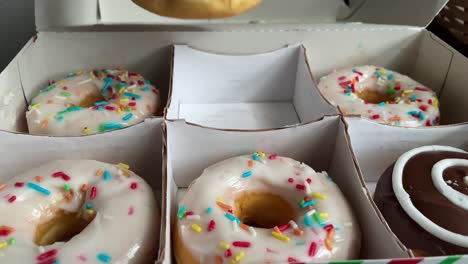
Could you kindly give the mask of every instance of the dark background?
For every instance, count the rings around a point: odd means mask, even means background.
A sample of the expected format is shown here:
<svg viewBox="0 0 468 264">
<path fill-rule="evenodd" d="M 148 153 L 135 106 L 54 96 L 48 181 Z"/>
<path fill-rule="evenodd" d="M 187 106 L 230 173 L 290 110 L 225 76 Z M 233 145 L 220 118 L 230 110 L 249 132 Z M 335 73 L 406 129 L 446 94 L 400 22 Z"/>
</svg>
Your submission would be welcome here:
<svg viewBox="0 0 468 264">
<path fill-rule="evenodd" d="M 4 69 L 26 42 L 36 33 L 34 19 L 34 0 L 0 0 L 0 72 Z M 427 28 L 436 34 L 458 50 L 468 56 L 468 47 L 459 43 L 450 33 L 436 23 L 434 22 Z"/>
</svg>

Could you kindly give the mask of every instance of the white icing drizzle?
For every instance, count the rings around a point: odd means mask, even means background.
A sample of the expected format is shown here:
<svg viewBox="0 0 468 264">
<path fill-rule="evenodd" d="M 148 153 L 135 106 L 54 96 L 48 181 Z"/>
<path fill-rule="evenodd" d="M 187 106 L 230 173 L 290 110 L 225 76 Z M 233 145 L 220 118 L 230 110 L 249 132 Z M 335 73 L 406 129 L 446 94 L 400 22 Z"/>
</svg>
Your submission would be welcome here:
<svg viewBox="0 0 468 264">
<path fill-rule="evenodd" d="M 409 127 L 414 127 L 438 125 L 439 121 L 439 116 L 438 101 L 435 92 L 406 76 L 381 67 L 367 65 L 358 67 L 346 68 L 337 70 L 326 76 L 321 79 L 318 85 L 319 89 L 326 99 L 332 104 L 339 107 L 343 114 L 348 115 L 361 115 L 362 117 L 370 119 L 380 123 Z M 370 90 L 375 91 L 381 94 L 393 94 L 394 98 L 394 102 L 385 102 L 379 106 L 379 104 L 367 103 L 356 94 L 365 90 Z M 353 82 L 354 92 L 353 91 L 350 82 Z"/>
<path fill-rule="evenodd" d="M 443 171 L 448 168 L 454 166 L 464 166 L 468 167 L 468 160 L 462 159 L 445 159 L 436 163 L 433 167 L 431 172 L 433 183 L 437 190 L 449 200 L 456 205 L 465 210 L 468 210 L 468 196 L 455 190 L 449 186 L 447 184 L 443 179 Z"/>
<path fill-rule="evenodd" d="M 215 256 L 220 256 L 227 263 L 243 252 L 241 263 L 263 263 L 267 261 L 286 263 L 290 257 L 301 262 L 352 259 L 359 257 L 360 241 L 360 230 L 350 206 L 336 184 L 331 181 L 326 173 L 318 173 L 308 166 L 292 159 L 258 152 L 252 155 L 245 155 L 224 160 L 205 169 L 202 175 L 193 182 L 179 203 L 176 229 L 183 243 L 195 259 L 201 259 L 206 263 L 214 263 Z M 296 210 L 295 219 L 286 222 L 280 238 L 275 238 L 272 233 L 274 228 L 247 227 L 236 218 L 232 218 L 216 201 L 221 202 L 233 210 L 236 196 L 245 192 L 278 194 Z M 314 195 L 322 194 L 324 199 L 311 198 L 315 203 L 312 210 L 302 206 L 301 201 L 309 191 Z M 184 210 L 202 216 L 197 223 L 201 228 L 200 233 L 192 228 L 193 221 L 183 216 Z M 327 235 L 326 227 L 334 228 L 336 232 L 330 241 L 332 250 L 328 250 L 325 242 Z M 231 258 L 224 258 L 225 248 L 220 247 L 220 242 L 228 243 L 233 254 Z M 250 243 L 248 247 L 237 247 L 233 244 L 237 241 Z M 313 255 L 308 252 L 312 241 L 317 248 Z M 209 225 L 212 220 L 216 223 L 216 227 L 210 231 Z M 328 214 L 318 222 L 319 214 L 324 212 Z M 309 217 L 311 227 L 305 223 L 305 215 Z M 205 213 L 209 207 L 211 213 Z"/>
<path fill-rule="evenodd" d="M 412 157 L 423 152 L 442 151 L 446 151 L 462 153 L 468 153 L 463 150 L 451 147 L 434 145 L 432 146 L 425 146 L 413 149 L 403 154 L 395 163 L 392 176 L 392 184 L 395 195 L 401 206 L 407 214 L 425 230 L 440 239 L 452 244 L 463 247 L 468 247 L 468 237 L 448 230 L 436 224 L 419 211 L 414 205 L 411 200 L 411 198 L 404 188 L 403 183 L 403 171 L 406 164 Z M 438 183 L 441 179 L 443 180 L 441 173 L 435 176 Z M 447 164 L 443 163 L 439 165 L 439 169 L 444 167 Z M 434 180 L 434 168 L 432 177 Z M 437 173 L 439 173 L 437 169 Z"/>
</svg>

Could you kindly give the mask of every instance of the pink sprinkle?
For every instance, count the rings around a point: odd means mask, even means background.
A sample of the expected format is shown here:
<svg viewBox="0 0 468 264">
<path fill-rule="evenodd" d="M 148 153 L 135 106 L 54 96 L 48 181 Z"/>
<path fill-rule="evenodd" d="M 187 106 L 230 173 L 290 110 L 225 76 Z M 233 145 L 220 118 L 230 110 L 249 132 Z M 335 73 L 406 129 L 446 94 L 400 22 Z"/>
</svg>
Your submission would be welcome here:
<svg viewBox="0 0 468 264">
<path fill-rule="evenodd" d="M 288 182 L 291 183 L 295 182 L 294 181 L 294 179 L 292 178 L 288 178 Z"/>
<path fill-rule="evenodd" d="M 208 227 L 208 231 L 210 232 L 214 230 L 216 226 L 216 224 L 214 220 L 211 220 L 209 223 Z"/>
<path fill-rule="evenodd" d="M 327 224 L 329 225 L 324 226 L 324 231 L 325 229 L 328 233 L 331 229 L 334 229 L 334 226 L 331 224 Z"/>
<path fill-rule="evenodd" d="M 269 254 L 270 253 L 278 254 L 279 253 L 269 248 L 266 248 L 266 250 Z"/>
<path fill-rule="evenodd" d="M 79 258 L 78 259 L 83 262 L 86 262 L 87 260 L 87 258 L 85 256 L 81 255 L 77 257 Z"/>
<path fill-rule="evenodd" d="M 134 211 L 134 207 L 132 206 L 130 206 L 128 210 L 128 215 L 133 215 Z"/>
<path fill-rule="evenodd" d="M 144 81 L 140 80 L 137 81 L 138 85 L 144 85 Z"/>
<path fill-rule="evenodd" d="M 110 111 L 114 111 L 116 108 L 113 106 L 105 106 L 105 109 Z"/>
<path fill-rule="evenodd" d="M 401 87 L 397 86 L 399 87 L 394 87 L 395 92 L 396 91 L 400 91 L 401 89 Z"/>
<path fill-rule="evenodd" d="M 352 81 L 345 81 L 347 82 L 342 82 L 338 84 L 341 86 L 346 86 L 352 83 L 350 82 Z"/>
<path fill-rule="evenodd" d="M 225 257 L 228 258 L 232 256 L 232 252 L 231 249 L 227 249 L 224 254 Z"/>
<path fill-rule="evenodd" d="M 425 112 L 428 110 L 428 106 L 426 105 L 421 105 L 420 104 L 419 109 Z"/>
<path fill-rule="evenodd" d="M 98 191 L 96 186 L 93 186 L 91 189 L 90 195 L 90 199 L 93 200 L 96 198 L 97 192 Z"/>
<path fill-rule="evenodd" d="M 308 253 L 309 256 L 311 257 L 315 256 L 317 248 L 317 244 L 315 242 L 311 242 Z"/>
<path fill-rule="evenodd" d="M 281 225 L 278 229 L 282 232 L 283 232 L 290 228 L 290 224 L 288 224 L 290 223 L 286 224 L 282 226 Z"/>
<path fill-rule="evenodd" d="M 430 105 L 434 104 L 433 103 L 432 99 L 428 99 L 428 104 Z"/>
<path fill-rule="evenodd" d="M 380 115 L 379 114 L 375 114 L 371 116 L 371 119 L 376 120 L 374 119 L 379 119 L 380 117 Z"/>
<path fill-rule="evenodd" d="M 188 212 L 187 211 L 185 215 L 187 216 L 192 215 L 194 215 L 194 212 L 193 211 L 189 211 Z"/>
<path fill-rule="evenodd" d="M 242 241 L 235 241 L 231 244 L 233 244 L 233 246 L 238 247 L 247 248 L 251 246 L 251 243 L 250 242 Z"/>
<path fill-rule="evenodd" d="M 158 90 L 154 89 L 151 90 L 151 91 L 156 94 L 158 94 Z"/>
<path fill-rule="evenodd" d="M 128 73 L 128 76 L 131 77 L 136 77 L 139 75 L 135 73 Z"/>
<path fill-rule="evenodd" d="M 138 186 L 136 182 L 132 182 L 130 186 L 131 189 L 133 190 L 137 189 Z"/>
<path fill-rule="evenodd" d="M 432 126 L 432 124 L 430 120 L 428 120 L 430 119 L 426 120 L 426 126 Z"/>
<path fill-rule="evenodd" d="M 50 82 L 51 84 L 55 84 L 56 82 L 56 80 L 51 80 Z"/>
<path fill-rule="evenodd" d="M 12 203 L 16 200 L 16 196 L 14 195 L 12 196 L 7 200 L 9 201 L 7 202 Z"/>
<path fill-rule="evenodd" d="M 42 261 L 48 259 L 57 254 L 57 249 L 53 249 L 43 253 L 37 257 L 37 259 L 38 261 Z"/>
<path fill-rule="evenodd" d="M 307 189 L 306 188 L 305 186 L 301 184 L 297 184 L 296 187 L 296 189 L 303 190 Z"/>
<path fill-rule="evenodd" d="M 310 178 L 307 178 L 306 180 L 309 185 L 312 181 Z"/>
<path fill-rule="evenodd" d="M 422 91 L 428 91 L 428 89 L 427 88 L 419 87 L 415 87 L 415 90 Z"/>
<path fill-rule="evenodd" d="M 276 154 L 271 154 L 269 157 L 270 160 L 274 160 L 279 156 Z"/>
<path fill-rule="evenodd" d="M 135 102 L 134 102 L 130 102 L 128 105 L 132 107 L 137 105 L 136 104 Z"/>
<path fill-rule="evenodd" d="M 51 175 L 55 178 L 61 177 L 63 180 L 68 181 L 70 180 L 70 176 L 68 176 L 68 175 L 61 171 L 59 172 L 54 173 Z"/>
<path fill-rule="evenodd" d="M 344 80 L 347 78 L 345 76 L 341 76 L 337 79 L 340 81 Z"/>
<path fill-rule="evenodd" d="M 14 185 L 14 186 L 20 188 L 18 187 L 23 187 L 24 186 L 24 182 L 16 182 Z"/>
<path fill-rule="evenodd" d="M 361 76 L 363 76 L 363 73 L 359 71 L 353 71 L 356 73 Z"/>
<path fill-rule="evenodd" d="M 297 260 L 296 259 L 292 257 L 288 257 L 288 262 L 291 263 L 296 263 L 299 261 Z"/>
</svg>

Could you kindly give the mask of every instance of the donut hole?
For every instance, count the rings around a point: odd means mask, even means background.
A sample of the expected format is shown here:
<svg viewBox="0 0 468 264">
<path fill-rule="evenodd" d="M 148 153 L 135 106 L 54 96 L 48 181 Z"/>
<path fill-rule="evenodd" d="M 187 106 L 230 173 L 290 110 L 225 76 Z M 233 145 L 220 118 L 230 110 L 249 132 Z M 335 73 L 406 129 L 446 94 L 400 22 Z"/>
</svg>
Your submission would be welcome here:
<svg viewBox="0 0 468 264">
<path fill-rule="evenodd" d="M 395 101 L 395 96 L 389 93 L 382 93 L 375 90 L 369 89 L 364 89 L 364 90 L 357 92 L 356 95 L 363 100 L 368 103 L 373 104 L 378 104 L 382 102 L 391 102 Z"/>
<path fill-rule="evenodd" d="M 36 229 L 34 240 L 35 244 L 39 246 L 45 246 L 53 244 L 57 242 L 66 242 L 85 229 L 90 222 L 80 217 L 78 213 L 71 213 L 60 209 L 53 213 L 54 214 L 53 218 L 45 222 L 38 225 Z"/>
<path fill-rule="evenodd" d="M 99 102 L 106 101 L 106 99 L 100 94 L 96 94 L 92 93 L 94 94 L 90 94 L 84 97 L 79 104 L 80 107 L 87 108 L 94 106 L 94 103 Z"/>
<path fill-rule="evenodd" d="M 235 199 L 235 209 L 234 214 L 241 222 L 249 226 L 268 229 L 287 224 L 291 220 L 295 219 L 296 213 L 292 206 L 284 199 L 281 196 L 269 193 L 243 193 Z"/>
</svg>

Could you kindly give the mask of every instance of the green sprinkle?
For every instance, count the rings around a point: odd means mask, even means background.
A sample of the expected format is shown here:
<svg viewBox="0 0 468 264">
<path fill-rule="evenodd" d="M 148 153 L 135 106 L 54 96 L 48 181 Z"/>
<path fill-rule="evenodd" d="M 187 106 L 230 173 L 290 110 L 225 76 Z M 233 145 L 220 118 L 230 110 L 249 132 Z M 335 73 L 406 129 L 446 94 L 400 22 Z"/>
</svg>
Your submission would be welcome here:
<svg viewBox="0 0 468 264">
<path fill-rule="evenodd" d="M 126 112 L 130 112 L 133 110 L 131 108 L 127 106 L 126 108 L 125 106 L 125 110 Z"/>
<path fill-rule="evenodd" d="M 450 264 L 454 263 L 460 259 L 461 259 L 461 256 L 449 256 L 439 263 L 440 264 Z"/>
<path fill-rule="evenodd" d="M 60 95 L 66 97 L 70 97 L 71 95 L 71 93 L 67 92 L 61 92 Z"/>
<path fill-rule="evenodd" d="M 9 245 L 15 245 L 16 243 L 16 239 L 14 238 L 10 238 L 8 242 Z"/>
<path fill-rule="evenodd" d="M 70 187 L 68 184 L 65 184 L 63 187 L 65 191 L 70 191 L 71 188 Z"/>
<path fill-rule="evenodd" d="M 386 92 L 388 94 L 392 94 L 393 95 L 397 93 L 397 91 L 391 89 L 387 89 Z"/>
<path fill-rule="evenodd" d="M 41 95 L 41 93 L 45 93 L 50 91 L 56 88 L 56 84 L 53 84 L 51 85 L 45 89 L 39 92 Z"/>
<path fill-rule="evenodd" d="M 393 89 L 395 85 L 393 82 L 391 84 L 390 82 L 387 86 L 388 89 Z"/>
</svg>

